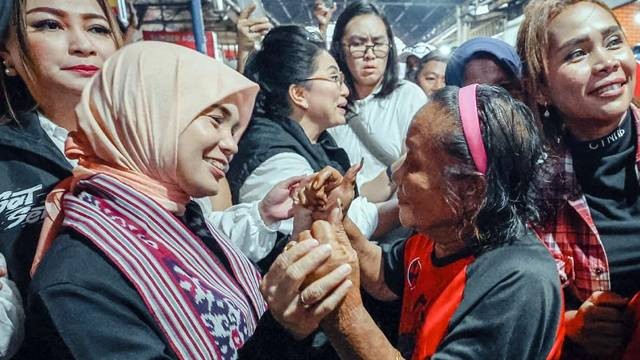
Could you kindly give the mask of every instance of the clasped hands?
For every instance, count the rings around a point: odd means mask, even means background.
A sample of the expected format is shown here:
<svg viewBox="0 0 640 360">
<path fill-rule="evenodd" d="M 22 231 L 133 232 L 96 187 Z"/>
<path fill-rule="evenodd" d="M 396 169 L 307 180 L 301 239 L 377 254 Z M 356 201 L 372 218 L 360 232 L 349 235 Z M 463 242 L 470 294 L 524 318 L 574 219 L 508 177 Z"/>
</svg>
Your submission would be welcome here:
<svg viewBox="0 0 640 360">
<path fill-rule="evenodd" d="M 359 283 L 359 270 L 357 254 L 351 246 L 345 226 L 352 232 L 354 227 L 345 216 L 354 196 L 355 178 L 362 165 L 361 163 L 350 168 L 343 177 L 335 168 L 327 167 L 301 181 L 292 196 L 294 204 L 294 234 L 293 239 L 275 261 L 261 283 L 261 291 L 266 300 L 275 319 L 292 333 L 297 338 L 304 338 L 317 329 L 324 318 L 331 313 L 346 300 L 360 302 Z"/>
</svg>

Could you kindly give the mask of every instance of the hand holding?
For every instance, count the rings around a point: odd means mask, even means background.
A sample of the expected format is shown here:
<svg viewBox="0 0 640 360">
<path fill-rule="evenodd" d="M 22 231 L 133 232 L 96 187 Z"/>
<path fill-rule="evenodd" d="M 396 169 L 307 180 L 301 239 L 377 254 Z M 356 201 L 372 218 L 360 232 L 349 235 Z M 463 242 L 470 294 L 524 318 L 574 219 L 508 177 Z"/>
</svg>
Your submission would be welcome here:
<svg viewBox="0 0 640 360">
<path fill-rule="evenodd" d="M 338 267 L 323 277 L 309 284 L 301 291 L 301 285 L 308 275 L 312 272 L 331 256 L 331 248 L 328 244 L 320 245 L 314 238 L 287 245 L 284 252 L 279 255 L 261 282 L 260 290 L 267 303 L 272 314 L 277 321 L 291 332 L 298 339 L 304 338 L 317 329 L 322 319 L 335 309 L 342 301 L 354 284 L 347 278 L 352 269 L 347 266 Z"/>
<path fill-rule="evenodd" d="M 356 176 L 362 167 L 363 163 L 361 162 L 348 169 L 343 177 L 336 169 L 329 166 L 314 174 L 309 182 L 299 188 L 294 196 L 294 202 L 297 204 L 312 210 L 314 220 L 327 220 L 332 209 L 339 206 L 341 208 L 342 214 L 346 214 L 355 194 Z"/>
<path fill-rule="evenodd" d="M 612 292 L 606 291 L 595 291 L 577 310 L 565 312 L 566 336 L 580 346 L 591 356 L 611 356 L 622 353 L 630 335 L 631 329 L 626 312 L 628 300 Z"/>
<path fill-rule="evenodd" d="M 260 216 L 266 225 L 270 225 L 278 221 L 279 221 L 291 218 L 294 214 L 293 203 L 292 197 L 300 183 L 305 177 L 301 176 L 297 176 L 281 181 L 275 185 L 260 202 L 259 207 Z"/>
</svg>

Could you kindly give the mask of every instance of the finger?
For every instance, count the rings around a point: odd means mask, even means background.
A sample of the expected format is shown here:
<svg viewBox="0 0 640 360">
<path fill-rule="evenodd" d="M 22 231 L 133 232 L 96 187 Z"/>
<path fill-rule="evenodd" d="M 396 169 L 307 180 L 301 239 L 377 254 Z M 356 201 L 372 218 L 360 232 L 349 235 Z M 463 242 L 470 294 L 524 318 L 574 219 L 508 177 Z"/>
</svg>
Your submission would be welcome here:
<svg viewBox="0 0 640 360">
<path fill-rule="evenodd" d="M 300 292 L 301 297 L 305 299 L 305 303 L 307 306 L 312 305 L 320 301 L 345 280 L 352 270 L 351 266 L 347 264 L 344 264 L 339 266 L 328 274 L 309 285 Z"/>
<path fill-rule="evenodd" d="M 286 269 L 285 277 L 280 282 L 281 291 L 283 295 L 288 296 L 298 293 L 298 289 L 306 277 L 322 264 L 331 254 L 331 246 L 327 244 L 323 244 L 313 249 Z"/>
<path fill-rule="evenodd" d="M 294 176 L 280 182 L 277 186 L 281 188 L 290 190 L 299 184 L 305 177 L 306 176 Z"/>
<path fill-rule="evenodd" d="M 264 31 L 269 31 L 273 26 L 266 18 L 265 21 L 251 19 L 247 20 L 247 25 L 253 33 L 258 33 Z"/>
<path fill-rule="evenodd" d="M 310 238 L 303 241 L 298 241 L 297 244 L 287 251 L 280 254 L 275 260 L 267 274 L 271 274 L 271 276 L 282 277 L 285 272 L 290 266 L 312 250 L 314 248 L 318 246 L 319 242 L 312 238 Z"/>
<path fill-rule="evenodd" d="M 313 239 L 310 230 L 305 230 L 301 232 L 300 232 L 298 236 L 298 241 L 301 241 Z"/>
<path fill-rule="evenodd" d="M 603 306 L 593 305 L 585 308 L 585 321 L 592 321 L 590 322 L 603 321 L 612 322 L 616 323 L 624 321 L 624 310 L 618 308 Z"/>
<path fill-rule="evenodd" d="M 317 174 L 315 178 L 312 182 L 312 189 L 316 190 L 325 185 L 326 182 L 335 181 L 341 177 L 338 171 L 330 166 L 326 166 Z"/>
<path fill-rule="evenodd" d="M 613 292 L 609 291 L 596 291 L 589 297 L 588 301 L 592 302 L 595 305 L 601 306 L 620 307 L 626 307 L 628 303 L 628 299 L 621 296 Z"/>
<path fill-rule="evenodd" d="M 322 220 L 318 220 L 313 223 L 311 229 L 311 233 L 313 237 L 323 244 L 337 242 L 335 231 L 331 224 L 329 222 Z"/>
<path fill-rule="evenodd" d="M 256 4 L 255 3 L 251 3 L 251 4 L 243 9 L 242 10 L 238 16 L 238 19 L 248 19 L 252 13 L 253 13 L 256 8 Z"/>
<path fill-rule="evenodd" d="M 341 206 L 336 206 L 338 207 L 333 208 L 330 213 L 328 219 L 329 223 L 335 227 L 338 228 L 338 227 L 342 227 L 342 213 Z M 339 198 L 338 201 L 340 202 Z"/>
<path fill-rule="evenodd" d="M 618 338 L 622 339 L 626 337 L 630 329 L 623 323 L 601 322 L 597 322 L 592 322 L 586 323 L 584 328 L 589 334 L 593 334 L 595 338 L 596 337 L 601 337 Z"/>
<path fill-rule="evenodd" d="M 621 339 L 616 339 L 599 337 L 590 337 L 586 339 L 588 351 L 590 355 L 595 356 L 606 356 L 610 355 L 615 352 L 622 350 L 624 344 Z"/>
<path fill-rule="evenodd" d="M 323 300 L 313 309 L 312 314 L 316 317 L 321 319 L 337 308 L 342 301 L 351 289 L 353 287 L 353 283 L 347 279 L 340 284 L 332 293 Z"/>
<path fill-rule="evenodd" d="M 364 160 L 363 157 L 360 162 L 360 163 L 354 165 L 349 168 L 344 176 L 345 180 L 349 181 L 350 183 L 354 183 L 356 179 L 358 172 L 362 169 Z"/>
<path fill-rule="evenodd" d="M 3 277 L 7 275 L 7 269 L 4 267 L 0 267 L 0 277 Z"/>
</svg>

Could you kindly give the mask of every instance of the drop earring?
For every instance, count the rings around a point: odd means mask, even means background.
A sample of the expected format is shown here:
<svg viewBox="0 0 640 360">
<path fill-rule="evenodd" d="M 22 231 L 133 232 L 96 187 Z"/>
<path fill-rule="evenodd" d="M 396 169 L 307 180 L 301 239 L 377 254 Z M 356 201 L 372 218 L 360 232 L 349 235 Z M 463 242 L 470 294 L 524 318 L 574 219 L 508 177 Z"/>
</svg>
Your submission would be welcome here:
<svg viewBox="0 0 640 360">
<path fill-rule="evenodd" d="M 16 71 L 7 64 L 6 60 L 2 62 L 5 69 L 4 70 L 6 76 L 14 76 L 16 75 Z"/>
<path fill-rule="evenodd" d="M 545 102 L 544 106 L 545 110 L 543 114 L 543 115 L 545 118 L 549 118 L 550 117 L 550 113 L 549 111 L 547 102 Z"/>
</svg>

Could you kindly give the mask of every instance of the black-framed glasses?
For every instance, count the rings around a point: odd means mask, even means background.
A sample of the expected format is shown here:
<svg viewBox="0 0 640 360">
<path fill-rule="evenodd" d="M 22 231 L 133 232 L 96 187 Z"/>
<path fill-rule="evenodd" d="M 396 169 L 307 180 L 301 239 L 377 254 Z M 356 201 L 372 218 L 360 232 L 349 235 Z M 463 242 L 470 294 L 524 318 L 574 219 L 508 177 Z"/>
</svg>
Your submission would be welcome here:
<svg viewBox="0 0 640 360">
<path fill-rule="evenodd" d="M 317 80 L 333 82 L 340 88 L 342 87 L 342 86 L 345 82 L 345 78 L 343 73 L 339 71 L 339 73 L 334 74 L 327 77 L 313 77 L 300 80 L 303 81 L 310 81 Z"/>
<path fill-rule="evenodd" d="M 389 52 L 391 45 L 387 43 L 381 43 L 377 44 L 370 45 L 362 44 L 343 44 L 347 48 L 350 54 L 355 58 L 360 58 L 364 57 L 367 51 L 371 49 L 373 53 L 377 58 L 381 58 L 386 56 Z"/>
</svg>

